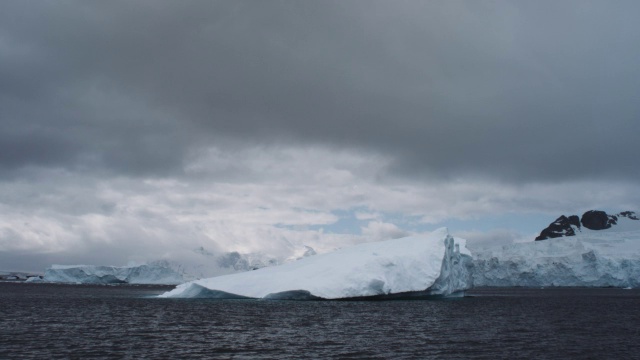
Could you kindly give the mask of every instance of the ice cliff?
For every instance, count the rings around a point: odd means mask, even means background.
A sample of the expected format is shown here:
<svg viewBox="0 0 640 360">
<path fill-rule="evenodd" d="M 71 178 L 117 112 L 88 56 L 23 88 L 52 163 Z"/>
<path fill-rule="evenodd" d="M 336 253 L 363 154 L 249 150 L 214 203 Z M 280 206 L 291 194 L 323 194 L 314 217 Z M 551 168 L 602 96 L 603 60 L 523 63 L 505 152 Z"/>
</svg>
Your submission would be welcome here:
<svg viewBox="0 0 640 360">
<path fill-rule="evenodd" d="M 523 286 L 527 287 L 548 286 L 636 287 L 640 287 L 640 229 L 638 229 L 640 222 L 633 219 L 618 219 L 618 226 L 601 230 L 582 229 L 574 235 L 524 243 L 511 244 L 500 248 L 479 250 L 474 251 L 474 267 L 473 272 L 474 286 Z"/>
<path fill-rule="evenodd" d="M 451 238 L 446 229 L 440 229 L 429 235 L 403 238 L 379 242 L 361 244 L 326 254 L 307 257 L 281 265 L 235 274 L 216 277 L 188 282 L 160 296 L 167 298 L 256 298 L 279 299 L 331 299 L 352 298 L 450 295 L 462 292 L 472 286 L 470 269 L 471 257 L 464 240 Z"/>
<path fill-rule="evenodd" d="M 173 269 L 162 264 L 153 264 L 149 265 L 145 265 L 125 267 L 83 265 L 54 265 L 47 269 L 42 281 L 47 282 L 77 283 L 100 284 L 121 284 L 125 283 L 134 284 L 179 284 L 185 281 L 184 276 Z"/>
<path fill-rule="evenodd" d="M 278 260 L 263 254 L 255 253 L 241 254 L 235 251 L 218 254 L 211 253 L 201 247 L 188 253 L 189 256 L 181 261 L 165 260 L 158 260 L 143 265 L 121 266 L 73 265 L 53 265 L 47 269 L 43 278 L 33 278 L 29 282 L 54 282 L 92 284 L 115 284 L 119 283 L 142 284 L 164 284 L 173 285 L 196 279 L 246 271 L 278 264 Z M 305 246 L 305 252 L 309 253 L 314 250 Z"/>
</svg>

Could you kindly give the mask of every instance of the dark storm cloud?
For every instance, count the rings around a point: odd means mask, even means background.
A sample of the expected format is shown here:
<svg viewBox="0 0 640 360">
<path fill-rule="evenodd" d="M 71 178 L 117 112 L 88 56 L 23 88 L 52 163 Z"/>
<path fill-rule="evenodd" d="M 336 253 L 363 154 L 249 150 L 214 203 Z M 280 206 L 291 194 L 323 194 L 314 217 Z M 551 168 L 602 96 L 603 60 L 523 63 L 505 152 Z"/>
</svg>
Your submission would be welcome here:
<svg viewBox="0 0 640 360">
<path fill-rule="evenodd" d="M 5 170 L 31 164 L 60 166 L 95 165 L 126 173 L 171 173 L 179 170 L 189 149 L 230 139 L 242 143 L 319 143 L 368 149 L 397 156 L 396 170 L 401 174 L 480 175 L 512 179 L 553 180 L 607 175 L 632 180 L 640 174 L 635 160 L 638 149 L 640 76 L 636 18 L 640 6 L 635 2 L 422 2 L 418 1 L 370 2 L 222 1 L 50 2 L 5 1 L 0 6 L 0 124 L 2 128 L 0 165 Z"/>
</svg>

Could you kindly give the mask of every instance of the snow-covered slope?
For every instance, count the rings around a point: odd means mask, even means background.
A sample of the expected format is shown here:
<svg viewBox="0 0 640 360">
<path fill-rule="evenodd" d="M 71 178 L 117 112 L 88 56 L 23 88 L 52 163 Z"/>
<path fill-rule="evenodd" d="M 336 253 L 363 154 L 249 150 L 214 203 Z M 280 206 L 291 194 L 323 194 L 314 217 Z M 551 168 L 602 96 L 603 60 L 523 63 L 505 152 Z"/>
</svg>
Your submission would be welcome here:
<svg viewBox="0 0 640 360">
<path fill-rule="evenodd" d="M 330 299 L 379 296 L 398 294 L 428 296 L 426 295 L 449 295 L 469 289 L 472 285 L 469 269 L 471 257 L 464 240 L 451 238 L 446 229 L 441 229 L 429 235 L 422 237 L 410 237 L 380 242 L 362 244 L 338 250 L 329 254 L 311 256 L 277 266 L 264 268 L 253 271 L 188 282 L 160 296 L 169 298 L 180 297 L 303 299 L 317 298 Z"/>
<path fill-rule="evenodd" d="M 169 267 L 159 264 L 154 265 L 145 265 L 125 267 L 83 265 L 54 265 L 47 269 L 42 281 L 47 282 L 77 283 L 94 284 L 116 284 L 120 283 L 139 284 L 179 284 L 185 281 L 184 276 Z"/>
<path fill-rule="evenodd" d="M 561 286 L 640 287 L 640 222 L 622 219 L 615 228 L 600 230 L 591 230 L 583 228 L 577 235 L 524 243 L 513 244 L 496 249 L 487 249 L 474 252 L 474 286 Z"/>
</svg>

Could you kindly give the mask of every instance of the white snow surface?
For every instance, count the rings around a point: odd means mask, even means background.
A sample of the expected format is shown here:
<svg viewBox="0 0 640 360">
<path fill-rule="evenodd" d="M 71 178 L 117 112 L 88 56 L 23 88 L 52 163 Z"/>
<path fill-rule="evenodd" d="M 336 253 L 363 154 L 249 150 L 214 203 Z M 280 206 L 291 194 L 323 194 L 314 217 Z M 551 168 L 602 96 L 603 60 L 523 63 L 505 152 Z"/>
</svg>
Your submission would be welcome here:
<svg viewBox="0 0 640 360">
<path fill-rule="evenodd" d="M 172 298 L 209 297 L 224 298 L 242 297 L 250 298 L 301 299 L 315 298 L 332 299 L 362 297 L 409 293 L 419 293 L 423 295 L 450 295 L 464 291 L 472 286 L 469 269 L 471 258 L 465 240 L 452 238 L 445 227 L 428 235 L 403 238 L 379 242 L 365 243 L 325 254 L 306 257 L 277 266 L 262 268 L 257 270 L 193 281 L 180 285 L 173 290 L 163 294 L 159 297 Z"/>
<path fill-rule="evenodd" d="M 85 265 L 53 265 L 47 269 L 42 281 L 47 282 L 77 283 L 92 284 L 115 284 L 119 283 L 140 284 L 179 284 L 185 281 L 183 275 L 168 267 L 161 264 L 145 264 L 145 265 L 125 267 Z"/>
<path fill-rule="evenodd" d="M 633 287 L 640 287 L 640 221 L 623 219 L 616 228 L 596 231 L 584 229 L 575 236 L 557 238 L 509 245 L 498 248 L 478 250 L 474 251 L 474 286 L 523 286 L 527 287 L 552 286 Z"/>
</svg>

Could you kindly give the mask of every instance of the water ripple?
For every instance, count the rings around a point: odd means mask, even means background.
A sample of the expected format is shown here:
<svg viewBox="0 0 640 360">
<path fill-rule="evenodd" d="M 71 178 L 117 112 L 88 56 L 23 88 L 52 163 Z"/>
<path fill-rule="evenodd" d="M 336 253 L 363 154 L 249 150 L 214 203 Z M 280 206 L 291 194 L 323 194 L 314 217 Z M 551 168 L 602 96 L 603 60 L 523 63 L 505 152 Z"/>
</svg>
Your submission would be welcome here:
<svg viewBox="0 0 640 360">
<path fill-rule="evenodd" d="M 147 286 L 82 286 L 39 284 L 0 283 L 0 359 L 82 358 L 103 359 L 176 358 L 289 359 L 312 358 L 367 359 L 409 359 L 454 358 L 474 359 L 521 358 L 561 359 L 570 358 L 634 358 L 640 350 L 640 292 L 636 290 L 602 289 L 488 289 L 474 291 L 473 296 L 462 299 L 437 301 L 335 302 L 299 302 L 285 301 L 156 299 L 150 296 L 164 292 L 166 288 Z"/>
</svg>

